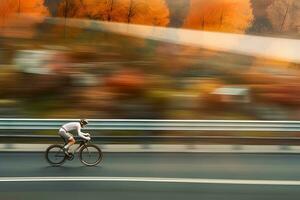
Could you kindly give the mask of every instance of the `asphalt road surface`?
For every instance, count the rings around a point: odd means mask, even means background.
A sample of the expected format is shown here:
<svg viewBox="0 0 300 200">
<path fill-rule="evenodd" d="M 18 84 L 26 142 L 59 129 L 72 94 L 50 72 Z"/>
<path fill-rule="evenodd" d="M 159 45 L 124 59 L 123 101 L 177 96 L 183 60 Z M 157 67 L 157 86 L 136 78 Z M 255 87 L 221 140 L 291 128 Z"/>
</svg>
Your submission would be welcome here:
<svg viewBox="0 0 300 200">
<path fill-rule="evenodd" d="M 42 153 L 0 153 L 0 200 L 63 199 L 138 199 L 198 199 L 217 200 L 221 199 L 240 200 L 260 199 L 264 200 L 291 199 L 300 199 L 300 155 L 294 154 L 248 154 L 184 153 L 106 153 L 102 163 L 97 167 L 84 167 L 76 157 L 73 161 L 68 161 L 61 167 L 50 167 L 46 161 Z"/>
</svg>

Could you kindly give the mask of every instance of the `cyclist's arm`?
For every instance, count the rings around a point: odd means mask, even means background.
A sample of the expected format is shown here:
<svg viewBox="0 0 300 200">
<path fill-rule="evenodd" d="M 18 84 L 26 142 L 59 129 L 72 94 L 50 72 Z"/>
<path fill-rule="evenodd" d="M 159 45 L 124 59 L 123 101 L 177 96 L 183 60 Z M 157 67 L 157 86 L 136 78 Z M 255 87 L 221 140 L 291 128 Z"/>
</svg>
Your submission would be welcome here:
<svg viewBox="0 0 300 200">
<path fill-rule="evenodd" d="M 78 126 L 77 128 L 78 136 L 86 140 L 90 140 L 90 137 L 88 133 L 85 133 L 81 132 L 81 128 Z"/>
</svg>

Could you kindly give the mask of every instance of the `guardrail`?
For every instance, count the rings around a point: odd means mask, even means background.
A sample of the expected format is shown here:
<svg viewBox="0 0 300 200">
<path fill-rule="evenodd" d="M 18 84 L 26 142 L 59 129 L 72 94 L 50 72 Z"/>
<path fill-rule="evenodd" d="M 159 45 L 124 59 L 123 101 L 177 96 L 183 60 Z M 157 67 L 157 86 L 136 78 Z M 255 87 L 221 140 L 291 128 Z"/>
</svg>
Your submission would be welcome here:
<svg viewBox="0 0 300 200">
<path fill-rule="evenodd" d="M 186 144 L 190 145 L 197 144 L 217 144 L 256 145 L 300 145 L 300 137 L 252 137 L 230 136 L 92 136 L 92 142 L 100 144 Z M 35 143 L 39 144 L 48 143 L 63 143 L 63 140 L 59 136 L 41 135 L 0 135 L 0 143 Z"/>
<path fill-rule="evenodd" d="M 300 121 L 283 121 L 233 120 L 172 120 L 128 119 L 90 119 L 89 126 L 85 129 L 94 131 L 98 130 L 123 131 L 198 131 L 213 132 L 224 131 L 232 132 L 236 131 L 261 132 L 287 132 L 291 133 L 300 131 Z M 144 144 L 159 143 L 163 144 L 167 143 L 196 144 L 259 144 L 296 145 L 300 145 L 300 137 L 296 137 L 290 134 L 285 137 L 280 136 L 278 137 L 254 136 L 236 135 L 230 133 L 225 136 L 207 135 L 200 135 L 196 136 L 187 134 L 183 136 L 156 136 L 152 134 L 148 135 L 136 135 L 132 136 L 124 135 L 113 136 L 109 135 L 97 135 L 93 136 L 93 142 L 103 144 L 128 144 L 133 143 Z M 57 135 L 15 134 L 7 134 L 11 131 L 19 130 L 18 132 L 25 130 L 23 132 L 43 130 L 57 130 L 65 123 L 75 121 L 79 121 L 79 119 L 22 119 L 0 118 L 0 130 L 9 130 L 0 136 L 0 143 L 45 143 L 62 142 L 61 138 Z"/>
<path fill-rule="evenodd" d="M 296 132 L 300 131 L 300 121 L 270 121 L 248 120 L 172 120 L 128 119 L 90 119 L 89 124 L 86 129 L 89 130 L 124 130 L 158 131 L 164 131 L 168 130 L 181 131 L 258 131 L 281 132 Z M 77 121 L 80 119 L 22 119 L 0 118 L 0 130 L 58 130 L 60 126 L 68 122 Z"/>
</svg>

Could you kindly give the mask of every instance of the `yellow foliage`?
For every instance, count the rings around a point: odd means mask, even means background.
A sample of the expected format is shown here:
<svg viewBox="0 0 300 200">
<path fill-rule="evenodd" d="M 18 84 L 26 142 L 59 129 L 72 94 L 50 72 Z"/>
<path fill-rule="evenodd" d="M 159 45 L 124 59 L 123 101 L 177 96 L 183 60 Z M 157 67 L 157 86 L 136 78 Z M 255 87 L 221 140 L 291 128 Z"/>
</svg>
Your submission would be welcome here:
<svg viewBox="0 0 300 200">
<path fill-rule="evenodd" d="M 212 0 L 208 1 L 204 0 L 191 0 L 190 9 L 184 24 L 185 28 L 199 29 L 209 31 L 218 31 L 227 32 L 242 33 L 252 24 L 253 18 L 252 9 L 251 5 L 250 0 Z"/>
</svg>

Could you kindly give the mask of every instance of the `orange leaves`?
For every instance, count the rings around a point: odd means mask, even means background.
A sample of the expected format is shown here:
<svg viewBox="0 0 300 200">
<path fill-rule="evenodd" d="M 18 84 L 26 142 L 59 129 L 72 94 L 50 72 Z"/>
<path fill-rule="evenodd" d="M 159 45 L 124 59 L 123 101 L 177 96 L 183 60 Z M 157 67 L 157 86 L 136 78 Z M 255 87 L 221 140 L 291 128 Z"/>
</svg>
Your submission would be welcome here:
<svg viewBox="0 0 300 200">
<path fill-rule="evenodd" d="M 169 10 L 164 0 L 150 0 L 152 1 L 144 0 L 128 0 L 128 5 L 127 3 L 128 8 L 128 12 L 126 18 L 129 23 L 133 23 L 149 25 L 166 26 L 169 22 Z"/>
<path fill-rule="evenodd" d="M 49 15 L 49 11 L 44 5 L 44 0 L 2 0 L 0 3 L 0 34 L 9 37 L 32 37 L 34 33 L 34 29 L 35 25 L 43 20 L 45 16 Z"/>
<path fill-rule="evenodd" d="M 0 23 L 1 27 L 5 25 L 7 23 L 7 19 L 15 12 L 17 11 L 17 4 L 15 4 L 14 0 L 9 0 L 5 1 L 0 1 Z"/>
<path fill-rule="evenodd" d="M 81 17 L 85 14 L 83 14 L 84 10 L 81 4 L 81 1 L 79 0 L 62 0 L 60 4 L 58 6 L 57 12 L 57 16 L 62 17 Z"/>
<path fill-rule="evenodd" d="M 17 14 L 30 14 L 30 16 L 36 16 L 34 17 L 41 16 L 47 16 L 49 13 L 48 9 L 43 5 L 44 1 L 42 0 L 1 0 L 0 3 L 0 26 L 5 26 L 9 21 L 12 18 Z"/>
<path fill-rule="evenodd" d="M 49 11 L 48 10 L 44 5 L 44 0 L 4 0 L 0 1 L 0 17 L 3 23 L 4 20 L 5 22 L 5 18 L 15 14 L 28 14 L 33 15 L 44 16 L 49 15 Z"/>
<path fill-rule="evenodd" d="M 250 0 L 212 0 L 208 1 L 204 0 L 191 0 L 190 11 L 189 9 L 188 15 L 185 21 L 184 26 L 186 28 L 198 29 L 210 31 L 221 31 L 228 32 L 243 33 L 252 23 L 253 18 L 252 9 L 251 5 Z"/>
<path fill-rule="evenodd" d="M 144 0 L 63 0 L 59 6 L 58 12 L 58 16 L 69 17 L 75 17 L 106 21 L 110 21 L 128 23 L 132 23 L 150 25 L 164 26 L 168 25 L 169 21 L 169 10 L 165 1 L 166 0 L 150 0 L 152 1 Z"/>
<path fill-rule="evenodd" d="M 112 21 L 121 22 L 125 21 L 126 15 L 127 10 L 128 0 L 82 0 L 87 18 L 105 21 Z"/>
<path fill-rule="evenodd" d="M 45 16 L 49 15 L 49 11 L 48 10 L 44 5 L 44 0 L 17 0 L 16 4 L 18 7 L 18 8 L 17 12 L 26 13 L 28 13 L 40 16 Z"/>
</svg>

